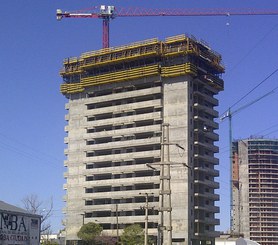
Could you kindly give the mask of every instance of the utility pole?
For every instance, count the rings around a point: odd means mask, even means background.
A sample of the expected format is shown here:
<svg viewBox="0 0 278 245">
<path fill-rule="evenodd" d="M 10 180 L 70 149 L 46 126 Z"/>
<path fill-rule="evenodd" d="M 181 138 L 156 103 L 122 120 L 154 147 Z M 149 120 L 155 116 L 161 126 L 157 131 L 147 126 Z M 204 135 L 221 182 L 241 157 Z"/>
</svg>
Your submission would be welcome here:
<svg viewBox="0 0 278 245">
<path fill-rule="evenodd" d="M 167 243 L 168 245 L 172 245 L 172 215 L 171 192 L 171 185 L 170 162 L 170 153 L 169 130 L 169 124 L 164 123 L 162 126 L 162 131 L 161 154 L 161 172 L 160 176 L 161 192 L 160 191 L 161 199 L 161 211 L 160 209 L 161 215 L 161 227 L 163 230 L 163 237 L 162 241 L 164 244 L 164 238 L 167 237 Z M 165 219 L 167 223 L 164 223 Z"/>
<path fill-rule="evenodd" d="M 117 245 L 119 241 L 119 222 L 118 217 L 119 219 L 118 214 L 118 204 L 116 204 L 116 224 L 117 238 Z"/>
<path fill-rule="evenodd" d="M 152 166 L 155 165 L 160 165 L 160 189 L 159 196 L 160 194 L 159 202 L 159 206 L 160 218 L 158 226 L 158 232 L 157 245 L 172 245 L 172 214 L 171 191 L 171 174 L 170 169 L 171 165 L 180 164 L 190 169 L 192 168 L 185 163 L 179 162 L 170 162 L 170 145 L 174 145 L 180 149 L 185 150 L 183 147 L 176 143 L 170 143 L 169 136 L 169 123 L 162 123 L 161 150 L 161 163 L 151 163 L 146 165 L 154 170 L 158 170 Z"/>
<path fill-rule="evenodd" d="M 145 195 L 145 205 L 144 210 L 145 208 L 145 230 L 144 245 L 147 245 L 148 243 L 148 218 L 149 202 L 148 204 L 149 193 L 143 193 L 138 193 L 141 195 Z M 153 195 L 155 193 L 150 193 L 151 194 Z"/>
</svg>

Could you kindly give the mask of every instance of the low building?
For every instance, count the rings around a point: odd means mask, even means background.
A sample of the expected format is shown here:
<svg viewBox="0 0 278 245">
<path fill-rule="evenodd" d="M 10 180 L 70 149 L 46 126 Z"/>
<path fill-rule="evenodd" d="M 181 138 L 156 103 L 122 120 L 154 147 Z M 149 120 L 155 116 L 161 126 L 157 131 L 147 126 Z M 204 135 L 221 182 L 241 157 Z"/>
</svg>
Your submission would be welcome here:
<svg viewBox="0 0 278 245">
<path fill-rule="evenodd" d="M 215 239 L 215 245 L 260 245 L 260 244 L 254 241 L 245 238 L 239 237 L 241 238 L 236 237 L 232 237 L 229 235 L 223 235 L 218 238 Z"/>
<path fill-rule="evenodd" d="M 40 215 L 32 214 L 23 209 L 17 207 L 6 203 L 0 200 L 0 244 L 3 245 L 17 244 L 24 245 L 40 245 L 40 235 L 41 217 Z"/>
</svg>

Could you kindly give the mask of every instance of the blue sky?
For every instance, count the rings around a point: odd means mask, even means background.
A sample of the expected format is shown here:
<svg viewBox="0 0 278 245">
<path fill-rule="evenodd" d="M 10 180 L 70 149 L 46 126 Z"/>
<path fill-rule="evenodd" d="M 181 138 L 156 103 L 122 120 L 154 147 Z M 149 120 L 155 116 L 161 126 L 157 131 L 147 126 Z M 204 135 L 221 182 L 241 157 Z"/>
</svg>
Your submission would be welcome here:
<svg viewBox="0 0 278 245">
<path fill-rule="evenodd" d="M 1 164 L 0 193 L 1 200 L 17 205 L 21 205 L 21 201 L 27 194 L 36 194 L 43 200 L 48 200 L 53 196 L 54 212 L 52 219 L 54 233 L 62 228 L 61 223 L 64 191 L 62 187 L 64 182 L 63 175 L 64 146 L 65 106 L 66 99 L 59 93 L 59 87 L 62 81 L 59 75 L 63 59 L 72 56 L 78 56 L 85 51 L 101 49 L 102 31 L 101 19 L 66 19 L 57 23 L 55 15 L 57 8 L 70 11 L 88 8 L 102 4 L 108 5 L 159 8 L 191 8 L 202 10 L 209 8 L 271 9 L 278 10 L 278 0 L 256 0 L 201 0 L 197 1 L 167 0 L 121 0 L 115 1 L 67 0 L 1 0 L 0 73 L 1 89 L 0 104 L 1 111 L 0 130 L 0 160 Z M 159 17 L 117 18 L 111 22 L 110 40 L 112 47 L 155 37 L 162 38 L 186 33 L 206 41 L 211 47 L 222 55 L 227 70 L 223 77 L 226 89 L 218 95 L 220 102 L 218 109 L 222 113 L 278 68 L 278 16 L 226 16 L 222 17 Z M 235 139 L 246 138 L 252 135 L 264 135 L 278 138 L 278 112 L 277 107 L 278 95 L 276 90 L 273 94 L 236 114 L 233 119 L 233 135 Z M 218 132 L 220 136 L 219 147 L 220 169 L 220 189 L 216 191 L 221 195 L 220 207 L 222 211 L 218 216 L 222 222 L 217 230 L 226 231 L 229 227 L 229 165 L 228 122 L 222 122 Z M 278 71 L 268 79 L 244 100 L 233 108 L 234 110 L 266 93 L 278 86 Z"/>
</svg>

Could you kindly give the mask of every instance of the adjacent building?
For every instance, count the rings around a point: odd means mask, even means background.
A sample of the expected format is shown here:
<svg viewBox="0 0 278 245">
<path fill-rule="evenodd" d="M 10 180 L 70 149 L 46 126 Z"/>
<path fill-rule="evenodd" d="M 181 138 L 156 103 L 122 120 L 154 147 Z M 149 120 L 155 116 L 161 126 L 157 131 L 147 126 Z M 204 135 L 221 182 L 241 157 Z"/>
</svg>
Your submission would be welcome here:
<svg viewBox="0 0 278 245">
<path fill-rule="evenodd" d="M 83 223 L 94 222 L 101 224 L 106 235 L 119 237 L 124 227 L 133 224 L 140 224 L 155 239 L 159 239 L 165 244 L 169 244 L 169 240 L 172 236 L 172 244 L 214 244 L 219 233 L 214 230 L 220 221 L 214 217 L 220 210 L 214 203 L 220 199 L 215 191 L 220 185 L 214 180 L 220 173 L 214 168 L 220 161 L 213 155 L 219 151 L 215 143 L 218 139 L 218 124 L 213 120 L 219 116 L 215 108 L 219 103 L 215 97 L 223 88 L 223 81 L 220 76 L 224 71 L 220 55 L 214 51 L 205 43 L 184 35 L 180 35 L 163 40 L 153 39 L 134 43 L 124 46 L 83 53 L 80 57 L 65 59 L 61 73 L 63 80 L 60 92 L 69 100 L 66 104 L 67 113 L 65 117 L 67 122 L 65 142 L 67 146 L 65 153 L 67 158 L 64 164 L 67 169 L 64 175 L 66 179 L 65 190 L 66 239 L 68 244 L 77 244 L 77 233 Z M 148 205 L 148 221 L 145 227 L 146 202 Z"/>
<path fill-rule="evenodd" d="M 240 140 L 233 143 L 233 227 L 233 231 L 240 234 L 263 245 L 274 245 L 278 244 L 278 140 L 276 139 L 253 138 L 253 139 Z"/>
<path fill-rule="evenodd" d="M 0 200 L 0 244 L 3 245 L 12 245 L 10 244 L 17 245 L 17 244 L 24 245 L 40 245 L 40 240 L 41 216 L 36 214 L 31 213 L 23 209 L 10 204 L 4 202 Z"/>
</svg>

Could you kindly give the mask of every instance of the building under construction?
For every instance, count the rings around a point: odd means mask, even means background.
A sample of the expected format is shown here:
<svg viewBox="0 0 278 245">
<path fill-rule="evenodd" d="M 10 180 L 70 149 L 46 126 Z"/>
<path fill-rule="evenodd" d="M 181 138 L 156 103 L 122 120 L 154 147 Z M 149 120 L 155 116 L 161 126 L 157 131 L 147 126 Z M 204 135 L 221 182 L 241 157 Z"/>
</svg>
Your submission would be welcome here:
<svg viewBox="0 0 278 245">
<path fill-rule="evenodd" d="M 278 245 L 278 140 L 266 139 L 260 138 L 258 139 L 247 139 L 234 142 L 233 147 L 233 232 L 240 234 L 263 245 Z"/>
<path fill-rule="evenodd" d="M 65 190 L 66 239 L 68 244 L 76 244 L 78 231 L 83 224 L 90 222 L 99 223 L 103 228 L 103 234 L 117 238 L 128 225 L 138 224 L 160 244 L 214 244 L 214 239 L 218 234 L 214 228 L 220 221 L 214 217 L 220 210 L 214 203 L 220 199 L 215 191 L 220 185 L 214 180 L 220 173 L 214 168 L 220 162 L 213 155 L 219 151 L 215 143 L 219 139 L 217 134 L 218 124 L 213 120 L 219 116 L 215 108 L 219 103 L 215 97 L 223 88 L 221 56 L 205 44 L 192 37 L 182 35 L 168 38 L 164 41 L 153 39 L 119 47 L 84 53 L 80 57 L 65 59 L 61 73 L 63 80 L 60 92 L 68 98 L 66 120 L 68 124 L 65 128 L 66 133 L 65 142 L 67 144 L 65 166 L 67 166 Z"/>
</svg>

